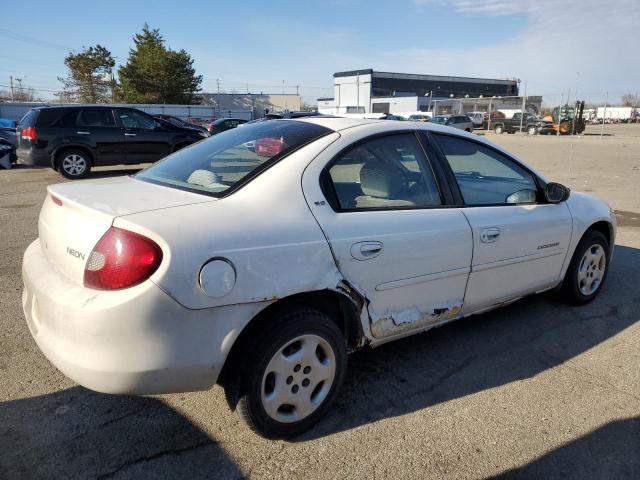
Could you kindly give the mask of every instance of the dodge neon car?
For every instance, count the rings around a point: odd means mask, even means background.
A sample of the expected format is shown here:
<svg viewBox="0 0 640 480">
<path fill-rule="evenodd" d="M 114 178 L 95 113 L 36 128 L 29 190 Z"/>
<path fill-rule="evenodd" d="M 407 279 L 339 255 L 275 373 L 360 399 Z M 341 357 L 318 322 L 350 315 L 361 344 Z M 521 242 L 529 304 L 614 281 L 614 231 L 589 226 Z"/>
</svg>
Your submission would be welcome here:
<svg viewBox="0 0 640 480">
<path fill-rule="evenodd" d="M 270 438 L 291 438 L 312 427 L 331 407 L 345 375 L 347 352 L 401 338 L 547 290 L 558 289 L 570 303 L 587 303 L 601 291 L 612 255 L 616 225 L 613 211 L 602 201 L 549 181 L 499 146 L 465 132 L 433 123 L 317 118 L 260 122 L 228 131 L 181 150 L 134 176 L 50 185 L 39 219 L 39 238 L 25 250 L 23 265 L 23 305 L 28 326 L 40 349 L 59 370 L 80 384 L 96 391 L 125 394 L 148 394 L 202 390 L 220 384 L 229 403 L 256 432 Z"/>
</svg>

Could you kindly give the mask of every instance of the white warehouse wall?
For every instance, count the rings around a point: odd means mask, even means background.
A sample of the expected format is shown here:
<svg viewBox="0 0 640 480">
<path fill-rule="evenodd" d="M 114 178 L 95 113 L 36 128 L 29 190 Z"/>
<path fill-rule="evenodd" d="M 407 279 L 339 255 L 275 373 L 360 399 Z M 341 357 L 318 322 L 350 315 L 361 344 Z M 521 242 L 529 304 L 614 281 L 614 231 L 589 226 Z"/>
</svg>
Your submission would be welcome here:
<svg viewBox="0 0 640 480">
<path fill-rule="evenodd" d="M 364 75 L 358 75 L 343 77 L 334 77 L 334 100 L 337 108 L 336 114 L 345 113 L 357 113 L 355 107 L 359 106 L 361 113 L 370 112 L 371 88 L 371 73 Z M 353 109 L 348 108 L 353 106 Z"/>
</svg>

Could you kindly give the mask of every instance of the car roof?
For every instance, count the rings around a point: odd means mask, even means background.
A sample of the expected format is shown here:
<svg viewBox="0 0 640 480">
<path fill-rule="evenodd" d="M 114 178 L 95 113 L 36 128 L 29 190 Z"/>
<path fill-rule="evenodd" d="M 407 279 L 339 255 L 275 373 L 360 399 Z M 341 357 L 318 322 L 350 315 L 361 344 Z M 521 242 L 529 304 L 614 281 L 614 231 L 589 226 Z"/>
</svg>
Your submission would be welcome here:
<svg viewBox="0 0 640 480">
<path fill-rule="evenodd" d="M 395 131 L 402 132 L 421 130 L 431 131 L 435 133 L 441 133 L 464 138 L 486 145 L 516 160 L 530 170 L 536 172 L 539 177 L 544 181 L 548 181 L 546 177 L 526 162 L 512 152 L 499 145 L 488 140 L 482 136 L 440 124 L 429 122 L 405 122 L 384 120 L 320 116 L 295 119 L 271 120 L 279 122 L 303 122 L 316 124 L 337 132 L 355 128 L 368 130 L 368 134 L 375 134 L 388 132 L 391 133 Z"/>
</svg>

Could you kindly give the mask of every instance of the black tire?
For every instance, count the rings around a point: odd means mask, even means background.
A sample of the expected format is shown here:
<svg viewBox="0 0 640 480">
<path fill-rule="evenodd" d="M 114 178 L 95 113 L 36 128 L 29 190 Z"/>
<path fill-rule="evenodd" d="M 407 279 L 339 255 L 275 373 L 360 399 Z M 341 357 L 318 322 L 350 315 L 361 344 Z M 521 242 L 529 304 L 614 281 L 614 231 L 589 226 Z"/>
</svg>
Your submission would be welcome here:
<svg viewBox="0 0 640 480">
<path fill-rule="evenodd" d="M 504 127 L 502 124 L 499 124 L 494 126 L 494 130 L 496 134 L 502 134 L 505 132 Z"/>
<path fill-rule="evenodd" d="M 244 352 L 242 364 L 235 372 L 242 380 L 238 410 L 241 418 L 256 433 L 264 437 L 274 439 L 286 439 L 295 437 L 308 430 L 324 416 L 334 401 L 343 382 L 347 367 L 347 356 L 345 340 L 337 325 L 326 315 L 316 310 L 296 308 L 283 311 L 274 318 L 262 329 L 260 338 L 248 345 Z M 298 343 L 294 339 L 321 337 L 332 350 L 325 359 L 335 360 L 335 371 L 332 382 L 325 390 L 323 380 L 314 386 L 305 376 L 312 376 L 314 371 L 308 370 L 304 360 L 295 360 L 290 364 L 294 373 L 284 372 L 280 375 L 266 371 L 272 360 L 276 362 L 277 356 Z M 293 400 L 298 398 L 306 403 L 305 393 L 308 393 L 310 401 L 322 393 L 322 398 L 309 414 L 296 421 L 279 421 L 267 412 L 263 398 L 276 393 L 278 387 L 280 392 Z M 294 419 L 298 408 L 284 402 L 278 407 L 276 415 L 288 415 Z M 300 397 L 289 396 L 289 384 L 291 395 L 301 393 Z M 299 353 L 294 348 L 292 356 Z M 318 358 L 317 348 L 313 354 Z"/>
<path fill-rule="evenodd" d="M 533 136 L 534 135 L 538 134 L 537 129 L 535 126 L 529 126 L 527 130 L 528 134 Z"/>
<path fill-rule="evenodd" d="M 564 300 L 571 304 L 578 305 L 585 304 L 593 300 L 601 290 L 607 276 L 609 268 L 610 248 L 609 243 L 603 234 L 594 230 L 589 230 L 585 234 L 577 246 L 566 273 L 561 290 L 561 294 Z M 601 278 L 591 293 L 582 282 L 580 276 L 586 265 L 583 260 L 588 250 L 592 252 L 597 251 L 597 247 L 602 249 L 604 256 L 604 271 Z M 586 279 L 587 282 L 594 278 L 593 274 L 595 270 L 590 270 L 591 276 Z M 598 265 L 598 274 L 603 265 Z"/>
<path fill-rule="evenodd" d="M 74 180 L 83 178 L 87 176 L 91 169 L 91 158 L 85 151 L 78 149 L 66 149 L 56 154 L 56 169 L 60 174 L 69 179 Z"/>
</svg>

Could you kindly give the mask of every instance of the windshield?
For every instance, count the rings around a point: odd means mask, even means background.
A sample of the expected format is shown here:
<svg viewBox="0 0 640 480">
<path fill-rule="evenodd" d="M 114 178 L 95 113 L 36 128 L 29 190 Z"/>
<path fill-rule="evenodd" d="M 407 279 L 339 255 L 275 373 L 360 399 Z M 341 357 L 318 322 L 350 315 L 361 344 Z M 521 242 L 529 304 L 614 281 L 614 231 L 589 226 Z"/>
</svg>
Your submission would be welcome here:
<svg viewBox="0 0 640 480">
<path fill-rule="evenodd" d="M 429 120 L 433 123 L 441 124 L 445 124 L 448 117 L 436 116 Z"/>
<path fill-rule="evenodd" d="M 214 196 L 222 196 L 228 190 L 241 183 L 245 177 L 250 177 L 300 147 L 330 132 L 327 128 L 310 123 L 295 121 L 275 120 L 245 125 L 243 128 L 229 130 L 176 152 L 136 175 L 136 179 Z"/>
</svg>

